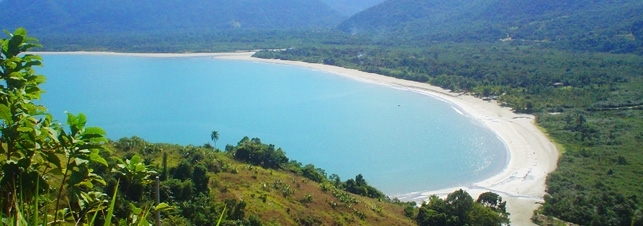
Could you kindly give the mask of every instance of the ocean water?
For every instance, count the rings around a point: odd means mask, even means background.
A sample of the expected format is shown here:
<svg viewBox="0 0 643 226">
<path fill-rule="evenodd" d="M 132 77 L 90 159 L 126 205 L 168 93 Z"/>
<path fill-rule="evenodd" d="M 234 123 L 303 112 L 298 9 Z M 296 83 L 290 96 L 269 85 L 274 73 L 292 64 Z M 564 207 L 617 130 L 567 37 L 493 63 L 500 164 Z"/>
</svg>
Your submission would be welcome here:
<svg viewBox="0 0 643 226">
<path fill-rule="evenodd" d="M 499 172 L 506 166 L 508 156 L 503 142 L 490 130 L 463 114 L 447 102 L 405 89 L 358 81 L 345 77 L 301 67 L 244 61 L 218 60 L 207 57 L 154 58 L 150 57 L 98 55 L 44 55 L 44 68 L 37 68 L 38 73 L 47 76 L 47 83 L 42 87 L 47 91 L 41 101 L 58 120 L 64 122 L 66 118 L 64 112 L 86 113 L 89 125 L 103 127 L 112 140 L 135 135 L 152 142 L 200 145 L 210 142 L 210 131 L 217 130 L 221 136 L 216 147 L 223 149 L 226 144 L 235 144 L 245 136 L 259 138 L 265 143 L 271 143 L 283 149 L 289 158 L 325 169 L 328 174 L 336 173 L 344 180 L 361 173 L 368 182 L 390 195 L 438 189 L 473 183 Z"/>
</svg>

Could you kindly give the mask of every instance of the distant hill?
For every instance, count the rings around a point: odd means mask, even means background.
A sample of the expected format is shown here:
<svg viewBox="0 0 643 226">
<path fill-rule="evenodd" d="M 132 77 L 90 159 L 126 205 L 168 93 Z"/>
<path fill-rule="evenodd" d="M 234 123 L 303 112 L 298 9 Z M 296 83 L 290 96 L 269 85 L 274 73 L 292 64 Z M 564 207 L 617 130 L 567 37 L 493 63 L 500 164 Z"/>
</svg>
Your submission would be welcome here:
<svg viewBox="0 0 643 226">
<path fill-rule="evenodd" d="M 638 0 L 614 0 L 610 1 L 588 0 L 544 0 L 538 1 L 520 0 L 398 0 L 385 2 L 355 15 L 340 24 L 338 28 L 346 32 L 357 34 L 373 34 L 388 37 L 401 37 L 408 39 L 431 41 L 497 41 L 509 36 L 514 40 L 555 43 L 561 47 L 576 49 L 588 49 L 600 51 L 630 52 L 641 45 L 643 38 L 643 1 Z"/>
<path fill-rule="evenodd" d="M 25 27 L 33 34 L 65 33 L 74 32 L 92 33 L 143 32 L 149 31 L 160 32 L 186 31 L 193 32 L 202 32 L 216 30 L 230 30 L 235 29 L 258 30 L 325 28 L 334 27 L 346 18 L 319 0 L 165 0 L 161 1 L 149 0 L 130 1 L 126 0 L 73 0 L 68 1 L 46 0 L 33 0 L 29 1 L 15 0 L 0 1 L 0 8 L 10 9 L 11 13 L 0 13 L 0 28 L 10 30 L 20 26 Z"/>
<path fill-rule="evenodd" d="M 377 5 L 385 0 L 321 0 L 330 6 L 337 11 L 347 16 L 351 16 L 368 8 Z"/>
</svg>

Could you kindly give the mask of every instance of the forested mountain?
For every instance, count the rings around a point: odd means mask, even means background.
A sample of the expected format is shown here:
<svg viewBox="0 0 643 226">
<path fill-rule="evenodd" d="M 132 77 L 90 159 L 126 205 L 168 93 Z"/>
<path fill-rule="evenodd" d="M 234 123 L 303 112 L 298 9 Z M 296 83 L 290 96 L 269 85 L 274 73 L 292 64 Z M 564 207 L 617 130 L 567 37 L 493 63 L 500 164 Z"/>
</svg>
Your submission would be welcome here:
<svg viewBox="0 0 643 226">
<path fill-rule="evenodd" d="M 322 0 L 322 1 L 341 13 L 348 16 L 351 16 L 368 8 L 378 4 L 385 0 Z"/>
<path fill-rule="evenodd" d="M 167 33 L 188 31 L 195 33 L 201 33 L 216 30 L 242 29 L 251 30 L 315 28 L 328 28 L 336 25 L 346 18 L 319 0 L 167 0 L 163 1 L 143 0 L 136 1 L 118 0 L 78 0 L 68 1 L 46 0 L 23 1 L 19 0 L 5 0 L 0 2 L 0 8 L 11 9 L 11 13 L 0 14 L 0 28 L 11 30 L 19 26 L 28 28 L 32 33 L 39 34 L 62 33 L 82 33 L 105 34 L 117 32 L 125 33 L 130 32 L 159 32 Z"/>
<path fill-rule="evenodd" d="M 583 1 L 571 0 L 546 0 L 540 1 L 518 0 L 475 0 L 471 1 L 459 0 L 448 1 L 442 0 L 399 0 L 388 1 L 357 14 L 345 21 L 339 26 L 341 30 L 355 34 L 373 34 L 386 37 L 394 37 L 422 41 L 454 41 L 458 42 L 475 41 L 496 41 L 509 37 L 514 41 L 519 41 L 551 44 L 560 48 L 609 52 L 641 52 L 643 33 L 643 2 L 636 0 L 616 0 L 610 1 L 588 0 Z"/>
</svg>

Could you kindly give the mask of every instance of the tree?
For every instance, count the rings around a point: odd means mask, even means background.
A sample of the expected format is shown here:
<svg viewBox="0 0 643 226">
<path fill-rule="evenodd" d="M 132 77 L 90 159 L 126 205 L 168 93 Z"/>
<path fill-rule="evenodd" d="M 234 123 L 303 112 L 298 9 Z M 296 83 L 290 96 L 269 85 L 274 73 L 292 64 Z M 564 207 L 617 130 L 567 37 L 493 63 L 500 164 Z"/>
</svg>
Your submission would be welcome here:
<svg viewBox="0 0 643 226">
<path fill-rule="evenodd" d="M 192 176 L 191 178 L 194 183 L 195 188 L 197 193 L 204 193 L 208 194 L 209 192 L 208 184 L 209 182 L 209 177 L 207 174 L 207 168 L 202 164 L 197 164 L 194 168 L 192 172 Z"/>
<path fill-rule="evenodd" d="M 460 189 L 449 194 L 444 200 L 434 195 L 430 197 L 428 203 L 423 203 L 418 212 L 416 219 L 417 225 L 445 225 L 449 226 L 464 225 L 505 225 L 509 223 L 508 215 L 504 210 L 504 203 L 497 194 L 489 192 L 483 193 L 475 203 L 470 195 L 465 191 Z"/>
<path fill-rule="evenodd" d="M 214 142 L 214 146 L 216 150 L 216 143 L 219 138 L 219 135 L 218 131 L 214 130 L 212 131 L 210 136 L 212 141 Z"/>
<path fill-rule="evenodd" d="M 124 162 L 119 163 L 116 168 L 112 169 L 112 172 L 116 173 L 120 179 L 121 189 L 122 187 L 122 193 L 128 195 L 126 196 L 132 200 L 140 201 L 142 197 L 143 185 L 151 183 L 153 177 L 157 175 L 156 171 L 149 170 L 139 155 L 135 154 L 134 156 Z"/>
<path fill-rule="evenodd" d="M 428 225 L 450 225 L 446 223 L 449 222 L 448 208 L 446 203 L 441 199 L 435 195 L 432 195 L 429 199 L 429 203 L 423 203 L 419 210 L 416 220 L 417 224 L 421 226 Z"/>
<path fill-rule="evenodd" d="M 494 211 L 505 212 L 506 212 L 506 201 L 502 201 L 502 197 L 499 195 L 495 193 L 491 192 L 485 192 L 481 194 L 480 194 L 476 202 L 481 204 L 494 210 Z"/>
<path fill-rule="evenodd" d="M 307 178 L 316 182 L 320 183 L 326 178 L 311 164 L 307 164 L 302 170 L 302 172 L 303 176 Z"/>
<path fill-rule="evenodd" d="M 451 215 L 457 217 L 457 221 L 463 225 L 468 222 L 467 216 L 469 211 L 472 209 L 473 203 L 473 198 L 465 191 L 460 189 L 448 195 L 445 201 L 450 208 Z"/>
</svg>

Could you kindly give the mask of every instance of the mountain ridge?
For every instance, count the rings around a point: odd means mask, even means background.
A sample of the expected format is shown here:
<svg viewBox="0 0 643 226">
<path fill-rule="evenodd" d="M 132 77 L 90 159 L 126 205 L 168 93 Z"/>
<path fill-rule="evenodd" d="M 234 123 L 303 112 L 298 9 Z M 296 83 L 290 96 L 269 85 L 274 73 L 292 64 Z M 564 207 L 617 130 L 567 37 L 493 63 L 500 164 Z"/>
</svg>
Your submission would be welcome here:
<svg viewBox="0 0 643 226">
<path fill-rule="evenodd" d="M 204 32 L 215 30 L 224 30 L 243 29 L 254 30 L 309 29 L 330 28 L 342 21 L 345 17 L 319 0 L 296 1 L 292 0 L 261 0 L 253 1 L 243 0 L 239 1 L 223 0 L 208 1 L 204 0 L 190 1 L 185 0 L 157 1 L 146 0 L 136 1 L 113 0 L 93 1 L 80 0 L 72 1 L 38 0 L 30 1 L 5 0 L 0 3 L 0 7 L 15 9 L 12 14 L 0 14 L 0 27 L 10 30 L 19 27 L 28 27 L 34 34 L 63 33 L 100 33 L 156 31 L 169 32 L 175 31 Z"/>
<path fill-rule="evenodd" d="M 494 42 L 502 39 L 523 41 L 556 43 L 556 46 L 569 49 L 623 53 L 639 51 L 643 45 L 643 13 L 643 2 L 632 0 L 599 1 L 593 0 L 580 2 L 571 0 L 556 1 L 552 0 L 534 2 L 523 0 L 506 1 L 502 0 L 445 1 L 441 0 L 400 0 L 398 1 L 387 1 L 359 13 L 342 22 L 337 28 L 342 31 L 354 34 L 373 35 L 389 37 L 400 37 L 417 42 L 435 41 L 476 42 Z M 508 35 L 512 39 L 505 39 Z"/>
<path fill-rule="evenodd" d="M 347 16 L 351 16 L 366 9 L 376 5 L 384 1 L 385 0 L 321 0 L 325 3 L 330 6 L 337 11 Z"/>
</svg>

